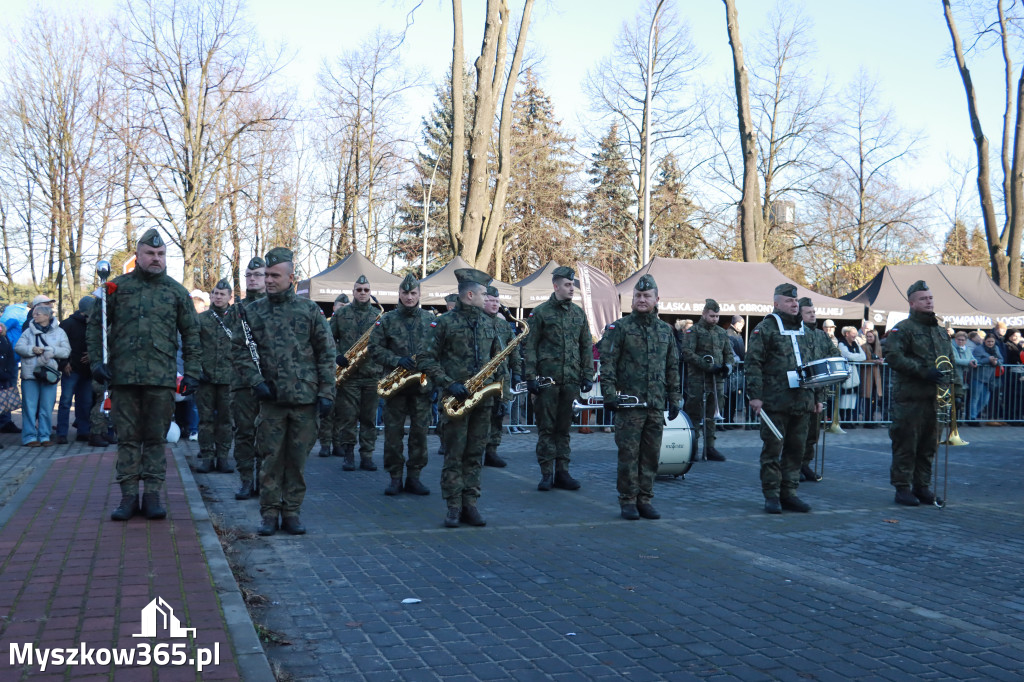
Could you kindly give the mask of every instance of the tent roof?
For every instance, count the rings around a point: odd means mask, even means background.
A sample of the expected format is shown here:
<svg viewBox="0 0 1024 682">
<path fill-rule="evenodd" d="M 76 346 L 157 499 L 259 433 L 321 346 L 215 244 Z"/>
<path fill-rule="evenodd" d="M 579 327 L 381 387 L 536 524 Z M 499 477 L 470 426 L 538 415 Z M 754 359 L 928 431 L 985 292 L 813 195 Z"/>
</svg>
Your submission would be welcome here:
<svg viewBox="0 0 1024 682">
<path fill-rule="evenodd" d="M 652 274 L 659 286 L 659 311 L 671 314 L 701 314 L 706 298 L 714 298 L 720 305 L 722 314 L 762 316 L 772 313 L 774 288 L 781 283 L 792 282 L 772 264 L 725 261 L 676 259 L 655 257 L 631 276 L 617 285 L 623 312 L 631 310 L 632 290 L 638 278 L 647 273 Z M 797 284 L 798 295 L 811 297 L 819 318 L 835 318 L 847 320 L 860 320 L 864 314 L 863 304 L 823 296 Z"/>
<path fill-rule="evenodd" d="M 553 292 L 552 281 L 552 272 L 561 265 L 556 261 L 550 259 L 542 268 L 512 285 L 520 289 L 521 295 L 521 308 L 533 308 L 549 298 Z M 577 287 L 572 300 L 578 304 L 582 301 L 579 287 L 578 277 L 576 283 Z"/>
<path fill-rule="evenodd" d="M 444 297 L 450 294 L 458 292 L 458 284 L 454 273 L 456 269 L 473 267 L 460 256 L 456 256 L 450 262 L 440 269 L 423 279 L 421 285 L 421 305 L 444 305 Z M 510 284 L 495 280 L 490 283 L 499 290 L 499 301 L 506 306 L 511 308 L 520 307 L 520 296 L 519 289 Z"/>
<path fill-rule="evenodd" d="M 398 286 L 401 282 L 402 278 L 387 272 L 375 264 L 360 252 L 355 251 L 343 259 L 307 280 L 300 281 L 296 287 L 297 295 L 307 297 L 316 302 L 333 303 L 338 294 L 345 293 L 351 297 L 354 282 L 362 273 L 370 282 L 372 295 L 376 297 L 381 304 L 398 304 Z"/>
<path fill-rule="evenodd" d="M 1024 299 L 1013 296 L 999 288 L 980 266 L 931 265 L 909 265 L 885 266 L 869 283 L 842 297 L 847 300 L 863 304 L 869 308 L 870 320 L 876 324 L 885 324 L 891 314 L 905 317 L 909 307 L 906 291 L 912 283 L 918 280 L 926 281 L 935 298 L 935 311 L 941 319 L 951 321 L 955 327 L 990 327 L 997 321 L 1004 321 L 1010 326 L 1024 325 Z"/>
</svg>

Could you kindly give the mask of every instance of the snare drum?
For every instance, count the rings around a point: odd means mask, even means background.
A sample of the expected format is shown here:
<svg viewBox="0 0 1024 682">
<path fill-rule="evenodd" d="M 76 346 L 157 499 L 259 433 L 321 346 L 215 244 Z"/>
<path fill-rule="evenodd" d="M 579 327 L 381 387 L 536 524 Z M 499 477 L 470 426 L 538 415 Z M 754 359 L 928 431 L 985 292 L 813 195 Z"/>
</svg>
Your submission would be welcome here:
<svg viewBox="0 0 1024 682">
<path fill-rule="evenodd" d="M 666 423 L 663 433 L 657 475 L 664 475 L 681 476 L 688 472 L 692 466 L 697 454 L 697 439 L 690 419 L 683 411 L 674 421 L 668 421 L 666 412 Z"/>
<path fill-rule="evenodd" d="M 821 386 L 828 386 L 844 382 L 849 378 L 851 370 L 848 361 L 842 358 L 825 358 L 808 363 L 798 368 L 797 372 L 800 380 L 801 387 L 809 388 Z"/>
</svg>

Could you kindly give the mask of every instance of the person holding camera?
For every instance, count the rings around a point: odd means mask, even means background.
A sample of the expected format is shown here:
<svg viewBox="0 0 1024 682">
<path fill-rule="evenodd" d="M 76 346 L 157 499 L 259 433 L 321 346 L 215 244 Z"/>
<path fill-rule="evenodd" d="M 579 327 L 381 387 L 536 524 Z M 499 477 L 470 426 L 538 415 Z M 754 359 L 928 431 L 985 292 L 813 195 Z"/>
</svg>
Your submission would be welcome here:
<svg viewBox="0 0 1024 682">
<path fill-rule="evenodd" d="M 69 358 L 71 350 L 67 335 L 55 322 L 52 305 L 53 300 L 41 294 L 32 301 L 31 318 L 15 346 L 15 351 L 22 359 L 22 444 L 29 447 L 49 446 L 52 422 L 52 414 L 61 375 L 56 360 Z"/>
</svg>

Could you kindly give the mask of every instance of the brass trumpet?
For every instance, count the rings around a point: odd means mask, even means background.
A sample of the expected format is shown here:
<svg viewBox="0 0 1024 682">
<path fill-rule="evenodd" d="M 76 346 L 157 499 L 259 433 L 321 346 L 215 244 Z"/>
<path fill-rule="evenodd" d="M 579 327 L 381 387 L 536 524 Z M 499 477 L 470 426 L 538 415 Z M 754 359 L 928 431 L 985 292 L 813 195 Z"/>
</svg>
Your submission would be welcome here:
<svg viewBox="0 0 1024 682">
<path fill-rule="evenodd" d="M 528 391 L 528 382 L 523 381 L 514 385 L 510 391 L 512 395 L 519 395 Z M 541 388 L 554 385 L 554 379 L 551 377 L 539 376 L 537 378 L 538 386 Z"/>
</svg>

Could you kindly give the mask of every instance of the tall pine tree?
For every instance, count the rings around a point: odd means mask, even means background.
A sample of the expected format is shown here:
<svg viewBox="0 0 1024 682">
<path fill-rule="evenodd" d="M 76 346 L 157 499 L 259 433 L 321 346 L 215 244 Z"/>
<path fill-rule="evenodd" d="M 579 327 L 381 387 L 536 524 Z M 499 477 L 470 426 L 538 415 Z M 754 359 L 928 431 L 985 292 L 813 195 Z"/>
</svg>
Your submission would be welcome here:
<svg viewBox="0 0 1024 682">
<path fill-rule="evenodd" d="M 702 236 L 693 221 L 697 206 L 688 193 L 678 161 L 674 154 L 668 153 L 659 163 L 656 184 L 652 187 L 651 208 L 651 256 L 677 258 L 696 258 L 701 252 Z"/>
<path fill-rule="evenodd" d="M 587 171 L 590 187 L 585 199 L 586 231 L 586 250 L 591 262 L 606 272 L 616 281 L 624 279 L 639 267 L 640 254 L 638 240 L 639 232 L 635 217 L 635 191 L 632 185 L 630 170 L 622 151 L 617 124 L 613 124 L 605 137 L 601 139 Z"/>
</svg>

